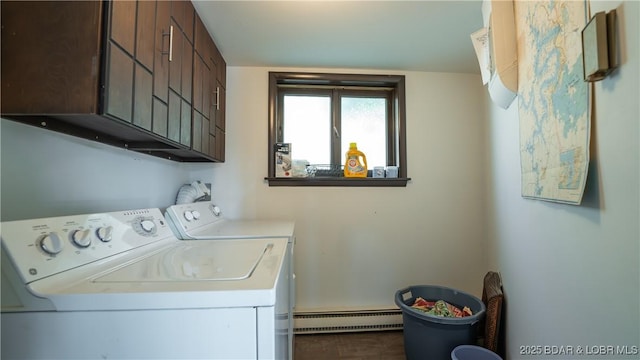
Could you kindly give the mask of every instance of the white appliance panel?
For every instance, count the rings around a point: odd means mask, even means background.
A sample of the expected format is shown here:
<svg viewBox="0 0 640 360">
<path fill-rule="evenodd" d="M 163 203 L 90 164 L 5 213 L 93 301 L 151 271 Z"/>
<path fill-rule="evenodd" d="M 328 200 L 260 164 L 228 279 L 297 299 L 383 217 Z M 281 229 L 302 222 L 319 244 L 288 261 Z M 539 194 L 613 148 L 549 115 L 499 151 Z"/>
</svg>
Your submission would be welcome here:
<svg viewBox="0 0 640 360">
<path fill-rule="evenodd" d="M 165 214 L 169 224 L 179 238 L 184 239 L 211 239 L 215 238 L 226 239 L 268 237 L 289 237 L 292 242 L 296 224 L 292 221 L 262 220 L 235 220 L 225 219 L 220 211 L 216 206 L 209 202 L 195 202 L 197 203 L 174 205 L 167 208 Z"/>
<path fill-rule="evenodd" d="M 11 313 L 2 315 L 2 359 L 215 359 L 219 360 L 240 359 L 258 359 L 257 348 L 256 308 L 243 307 L 227 309 L 196 309 L 174 310 L 63 312 Z M 46 347 L 40 344 L 46 338 Z"/>
<path fill-rule="evenodd" d="M 21 278 L 27 283 L 130 251 L 145 246 L 165 240 L 173 241 L 175 237 L 158 209 L 144 209 L 102 214 L 81 215 L 6 222 L 2 224 L 2 246 L 15 264 Z M 83 245 L 78 244 L 80 237 Z"/>
</svg>

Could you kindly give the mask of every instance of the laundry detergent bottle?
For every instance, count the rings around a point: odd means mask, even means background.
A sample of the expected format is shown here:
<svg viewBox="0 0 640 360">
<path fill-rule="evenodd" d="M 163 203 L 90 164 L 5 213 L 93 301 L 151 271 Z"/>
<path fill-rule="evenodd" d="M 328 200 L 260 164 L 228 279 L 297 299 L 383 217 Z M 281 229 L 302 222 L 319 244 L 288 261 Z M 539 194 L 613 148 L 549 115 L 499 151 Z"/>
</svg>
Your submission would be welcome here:
<svg viewBox="0 0 640 360">
<path fill-rule="evenodd" d="M 367 177 L 367 163 L 365 154 L 357 149 L 357 144 L 352 141 L 348 150 L 345 155 L 344 176 L 347 177 Z"/>
</svg>

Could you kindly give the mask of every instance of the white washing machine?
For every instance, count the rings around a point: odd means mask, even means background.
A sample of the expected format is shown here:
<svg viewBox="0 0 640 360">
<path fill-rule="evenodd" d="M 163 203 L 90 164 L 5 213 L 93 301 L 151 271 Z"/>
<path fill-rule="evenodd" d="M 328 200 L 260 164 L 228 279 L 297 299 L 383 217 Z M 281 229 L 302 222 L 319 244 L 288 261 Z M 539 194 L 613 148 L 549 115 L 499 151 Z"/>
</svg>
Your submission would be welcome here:
<svg viewBox="0 0 640 360">
<path fill-rule="evenodd" d="M 290 319 L 287 237 L 223 242 L 181 241 L 175 237 L 159 209 L 143 209 L 130 211 L 5 222 L 1 224 L 2 252 L 2 359 L 285 359 L 289 357 L 288 334 Z"/>
<path fill-rule="evenodd" d="M 295 283 L 294 260 L 295 230 L 295 223 L 291 221 L 261 220 L 233 220 L 224 218 L 220 209 L 210 202 L 197 202 L 193 203 L 173 205 L 166 209 L 165 217 L 177 237 L 184 240 L 227 240 L 250 239 L 281 238 L 288 238 L 289 270 L 289 284 L 290 310 L 288 335 L 290 360 L 293 356 L 293 313 L 295 305 Z"/>
</svg>

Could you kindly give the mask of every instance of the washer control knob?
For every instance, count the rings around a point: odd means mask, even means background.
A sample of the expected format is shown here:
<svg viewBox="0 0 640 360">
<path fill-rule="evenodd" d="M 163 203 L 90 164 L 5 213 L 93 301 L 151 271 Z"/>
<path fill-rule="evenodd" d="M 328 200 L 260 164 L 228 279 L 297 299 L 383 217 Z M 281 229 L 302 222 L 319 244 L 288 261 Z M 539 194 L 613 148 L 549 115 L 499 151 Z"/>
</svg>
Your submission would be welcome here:
<svg viewBox="0 0 640 360">
<path fill-rule="evenodd" d="M 187 210 L 187 211 L 184 212 L 184 218 L 189 222 L 193 220 L 194 218 L 193 214 L 192 212 Z"/>
<path fill-rule="evenodd" d="M 63 248 L 63 244 L 57 233 L 53 232 L 48 234 L 41 237 L 38 241 L 40 247 L 44 252 L 48 254 L 53 255 L 57 254 L 61 252 Z"/>
<path fill-rule="evenodd" d="M 86 230 L 76 230 L 72 232 L 71 237 L 72 242 L 76 245 L 80 247 L 84 248 L 88 247 L 91 243 L 91 237 L 88 235 L 90 234 L 89 230 L 85 229 Z"/>
<path fill-rule="evenodd" d="M 218 206 L 214 205 L 213 205 L 211 209 L 212 209 L 213 214 L 217 217 L 219 217 L 221 213 L 221 209 Z"/>
<path fill-rule="evenodd" d="M 194 220 L 198 220 L 199 219 L 201 215 L 197 210 L 193 210 L 192 213 L 192 215 Z"/>
<path fill-rule="evenodd" d="M 103 242 L 108 242 L 112 240 L 113 227 L 111 226 L 107 226 L 105 227 L 99 227 L 96 232 L 97 237 Z"/>
<path fill-rule="evenodd" d="M 152 220 L 144 219 L 146 220 L 142 220 L 140 224 L 142 228 L 145 232 L 150 233 L 154 230 L 156 225 L 155 224 Z"/>
</svg>

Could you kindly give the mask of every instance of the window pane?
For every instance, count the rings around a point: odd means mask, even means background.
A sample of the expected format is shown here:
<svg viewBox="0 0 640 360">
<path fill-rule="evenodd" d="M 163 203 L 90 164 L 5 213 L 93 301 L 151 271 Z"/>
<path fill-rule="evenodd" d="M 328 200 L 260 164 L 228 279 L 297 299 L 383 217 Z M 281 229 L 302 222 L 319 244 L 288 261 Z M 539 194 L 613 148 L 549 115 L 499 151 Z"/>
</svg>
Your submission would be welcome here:
<svg viewBox="0 0 640 360">
<path fill-rule="evenodd" d="M 342 97 L 341 100 L 341 153 L 344 154 L 349 148 L 349 143 L 356 142 L 359 150 L 365 153 L 367 160 L 368 168 L 372 170 L 374 166 L 386 166 L 386 128 L 387 120 L 386 120 L 387 108 L 386 99 L 382 98 L 350 97 Z"/>
<path fill-rule="evenodd" d="M 292 143 L 292 159 L 303 159 L 308 161 L 312 164 L 330 164 L 331 125 L 331 104 L 330 97 L 325 96 L 284 95 L 284 127 L 283 134 L 284 142 Z"/>
</svg>

